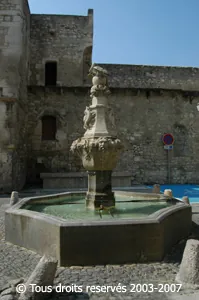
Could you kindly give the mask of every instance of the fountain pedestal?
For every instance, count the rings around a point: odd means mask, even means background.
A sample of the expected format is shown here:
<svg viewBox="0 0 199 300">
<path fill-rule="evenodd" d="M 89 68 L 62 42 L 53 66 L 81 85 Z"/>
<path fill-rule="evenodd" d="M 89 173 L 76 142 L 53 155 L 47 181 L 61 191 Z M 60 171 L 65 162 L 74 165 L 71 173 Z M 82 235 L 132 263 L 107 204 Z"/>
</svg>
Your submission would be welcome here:
<svg viewBox="0 0 199 300">
<path fill-rule="evenodd" d="M 86 204 L 88 208 L 98 208 L 102 205 L 104 207 L 111 207 L 115 206 L 115 197 L 113 192 L 112 191 L 112 171 L 107 170 L 101 171 L 97 170 L 95 171 L 88 171 L 88 190 L 86 196 Z"/>
<path fill-rule="evenodd" d="M 84 168 L 88 171 L 88 189 L 86 197 L 86 203 L 87 207 L 93 209 L 101 207 L 99 206 L 112 207 L 115 205 L 115 199 L 114 194 L 112 191 L 112 171 L 116 166 L 120 154 L 123 148 L 121 141 L 117 137 L 114 116 L 111 108 L 108 104 L 108 96 L 110 92 L 107 81 L 107 71 L 97 66 L 93 65 L 90 70 L 90 73 L 93 77 L 92 81 L 93 85 L 91 88 L 91 92 L 92 104 L 85 109 L 84 116 L 84 128 L 86 131 L 83 137 L 73 142 L 71 150 L 76 153 L 81 157 Z"/>
</svg>

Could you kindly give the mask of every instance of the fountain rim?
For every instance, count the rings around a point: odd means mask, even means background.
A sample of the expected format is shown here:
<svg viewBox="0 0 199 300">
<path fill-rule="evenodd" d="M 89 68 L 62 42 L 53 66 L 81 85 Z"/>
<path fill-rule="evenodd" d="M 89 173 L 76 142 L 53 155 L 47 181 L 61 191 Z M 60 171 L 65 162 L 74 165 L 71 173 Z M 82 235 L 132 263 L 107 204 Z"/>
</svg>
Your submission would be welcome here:
<svg viewBox="0 0 199 300">
<path fill-rule="evenodd" d="M 45 200 L 57 198 L 72 194 L 85 194 L 85 192 L 80 191 L 74 192 L 67 192 L 56 194 L 28 197 L 21 199 L 19 202 L 7 209 L 5 213 L 19 215 L 33 218 L 38 219 L 54 224 L 65 227 L 66 226 L 72 227 L 81 226 L 106 226 L 129 225 L 153 223 L 155 224 L 160 223 L 167 217 L 177 211 L 185 209 L 188 205 L 184 203 L 179 199 L 173 198 L 177 204 L 169 207 L 163 208 L 146 217 L 135 218 L 121 219 L 120 220 L 116 219 L 100 221 L 78 220 L 67 220 L 57 216 L 50 215 L 43 213 L 29 210 L 22 208 L 25 204 L 26 205 L 32 201 L 44 199 Z M 169 199 L 161 194 L 132 192 L 118 191 L 117 192 L 122 194 L 127 193 L 135 195 L 138 194 L 139 196 L 143 195 L 148 196 L 155 196 L 160 199 L 160 196 L 166 200 Z M 147 199 L 149 201 L 151 200 Z"/>
</svg>

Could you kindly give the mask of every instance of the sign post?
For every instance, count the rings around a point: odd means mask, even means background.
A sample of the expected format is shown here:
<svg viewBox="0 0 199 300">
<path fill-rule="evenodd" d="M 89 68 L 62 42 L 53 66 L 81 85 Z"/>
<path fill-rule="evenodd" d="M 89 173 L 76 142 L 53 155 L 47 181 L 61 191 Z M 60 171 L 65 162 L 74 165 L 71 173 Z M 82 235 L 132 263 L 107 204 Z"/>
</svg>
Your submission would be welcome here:
<svg viewBox="0 0 199 300">
<path fill-rule="evenodd" d="M 164 149 L 168 150 L 172 150 L 173 149 L 174 139 L 173 135 L 169 133 L 167 133 L 163 135 L 162 140 L 164 144 Z"/>
</svg>

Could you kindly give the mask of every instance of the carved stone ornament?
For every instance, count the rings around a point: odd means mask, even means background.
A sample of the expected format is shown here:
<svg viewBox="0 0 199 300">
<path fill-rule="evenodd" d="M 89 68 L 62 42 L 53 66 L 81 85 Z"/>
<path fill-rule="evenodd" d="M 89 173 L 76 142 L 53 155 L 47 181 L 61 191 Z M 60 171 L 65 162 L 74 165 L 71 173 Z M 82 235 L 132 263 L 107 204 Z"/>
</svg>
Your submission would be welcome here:
<svg viewBox="0 0 199 300">
<path fill-rule="evenodd" d="M 107 70 L 106 70 L 103 68 L 99 66 L 97 66 L 94 64 L 93 64 L 90 69 L 89 71 L 89 75 L 93 76 L 95 82 L 95 83 L 92 84 L 94 85 L 98 85 L 99 83 L 95 81 L 95 80 L 100 79 L 100 84 L 104 85 L 107 85 L 107 80 L 108 74 Z"/>
<path fill-rule="evenodd" d="M 101 152 L 106 151 L 110 151 L 115 150 L 116 152 L 118 151 L 120 152 L 123 148 L 123 146 L 121 142 L 118 138 L 104 137 L 99 137 L 101 138 L 96 138 L 90 139 L 80 138 L 73 142 L 71 147 L 71 151 L 75 152 L 79 155 L 81 156 L 82 154 L 82 150 L 85 150 L 89 155 L 89 157 L 93 150 Z"/>
<path fill-rule="evenodd" d="M 93 126 L 95 122 L 96 118 L 96 113 L 89 108 L 91 107 L 86 107 L 85 111 L 84 112 L 84 119 L 83 117 L 84 127 L 83 125 L 84 129 L 87 129 L 85 130 L 90 129 L 93 127 Z"/>
<path fill-rule="evenodd" d="M 109 121 L 109 123 L 112 129 L 113 127 L 113 130 L 116 126 L 115 119 L 112 108 L 110 107 L 109 107 L 106 113 L 106 117 Z"/>
<path fill-rule="evenodd" d="M 109 95 L 110 93 L 110 91 L 108 87 L 107 86 L 99 85 L 94 86 L 96 85 L 92 86 L 91 90 L 90 91 L 90 96 L 91 98 L 95 96 L 96 97 L 102 95 Z"/>
<path fill-rule="evenodd" d="M 102 93 L 107 95 L 111 93 L 110 92 L 108 86 L 108 72 L 104 69 L 102 67 L 96 66 L 94 63 L 89 70 L 89 75 L 92 76 L 92 83 L 93 85 L 91 89 L 91 97 L 100 95 Z"/>
</svg>

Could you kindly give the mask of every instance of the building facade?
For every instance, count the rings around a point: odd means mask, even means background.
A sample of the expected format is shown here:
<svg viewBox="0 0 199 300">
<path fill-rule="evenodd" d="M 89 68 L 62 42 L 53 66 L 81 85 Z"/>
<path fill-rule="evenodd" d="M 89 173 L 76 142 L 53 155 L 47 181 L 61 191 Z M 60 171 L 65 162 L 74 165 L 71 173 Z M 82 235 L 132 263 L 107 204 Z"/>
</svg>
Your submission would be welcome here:
<svg viewBox="0 0 199 300">
<path fill-rule="evenodd" d="M 41 173 L 65 174 L 83 172 L 80 159 L 71 155 L 70 148 L 72 142 L 83 134 L 83 111 L 90 101 L 89 94 L 91 83 L 87 75 L 92 62 L 93 32 L 93 10 L 89 9 L 87 16 L 55 15 L 41 15 L 31 14 L 29 8 L 27 0 L 1 0 L 0 5 L 0 178 L 0 190 L 4 191 L 19 190 L 27 186 L 35 186 L 42 185 Z M 109 100 L 114 112 L 118 129 L 118 134 L 125 145 L 125 150 L 122 155 L 115 171 L 129 173 L 134 184 L 155 183 L 189 183 L 199 183 L 199 115 L 195 107 L 199 101 L 199 68 L 193 68 L 126 65 L 104 64 L 102 65 L 109 73 L 111 94 Z M 168 153 L 164 148 L 161 138 L 164 133 L 172 133 L 175 139 L 173 150 Z"/>
</svg>

